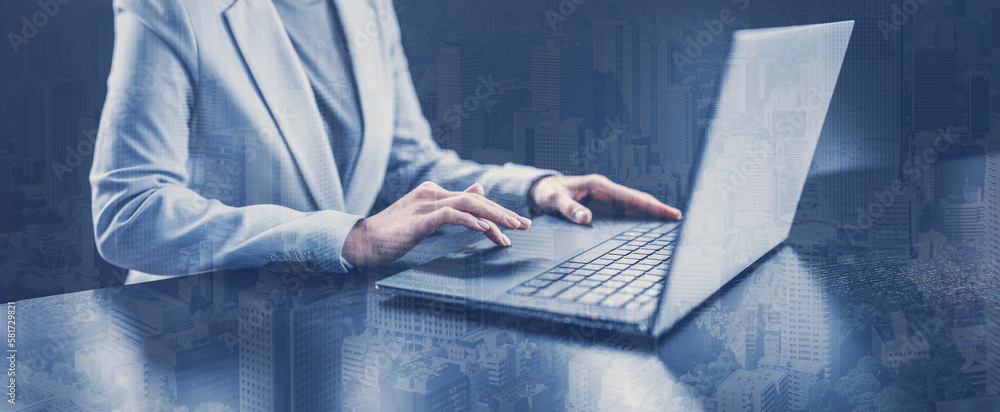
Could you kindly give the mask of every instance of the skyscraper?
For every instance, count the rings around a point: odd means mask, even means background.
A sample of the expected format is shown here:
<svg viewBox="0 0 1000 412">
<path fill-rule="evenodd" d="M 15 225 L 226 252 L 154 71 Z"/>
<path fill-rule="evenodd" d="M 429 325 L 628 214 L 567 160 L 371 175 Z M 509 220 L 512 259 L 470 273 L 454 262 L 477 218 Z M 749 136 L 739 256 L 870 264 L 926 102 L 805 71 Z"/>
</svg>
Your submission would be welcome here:
<svg viewBox="0 0 1000 412">
<path fill-rule="evenodd" d="M 558 121 L 570 117 L 587 118 L 592 115 L 592 85 L 593 79 L 590 65 L 591 59 L 591 51 L 566 37 L 554 35 L 547 39 L 546 45 L 533 48 L 531 58 L 531 107 L 533 111 L 540 112 L 548 110 L 554 112 Z"/>
<path fill-rule="evenodd" d="M 968 126 L 970 134 L 973 139 L 981 139 L 984 135 L 990 131 L 991 119 L 991 74 L 984 71 L 969 70 L 969 111 Z"/>
<path fill-rule="evenodd" d="M 666 168 L 675 168 L 679 166 L 686 168 L 693 164 L 697 141 L 698 132 L 697 119 L 697 100 L 692 86 L 686 85 L 675 85 L 661 88 L 658 110 L 657 134 L 658 138 L 654 146 L 659 154 L 660 164 Z"/>
<path fill-rule="evenodd" d="M 486 89 L 485 64 L 482 46 L 457 42 L 441 42 L 437 61 L 438 107 L 438 114 L 443 122 L 447 133 L 443 143 L 443 147 L 457 151 L 461 157 L 468 158 L 477 150 L 485 147 L 484 118 L 485 102 L 483 98 Z"/>
<path fill-rule="evenodd" d="M 954 114 L 954 71 L 955 59 L 953 50 L 944 48 L 915 49 L 913 60 L 913 129 L 917 131 L 934 131 L 951 126 Z"/>
<path fill-rule="evenodd" d="M 982 256 L 987 270 L 993 273 L 1000 273 L 1000 133 L 989 133 L 987 137 L 986 166 L 985 186 L 983 195 L 985 232 Z M 1000 294 L 995 290 L 987 290 L 984 299 L 984 309 L 986 321 L 986 358 L 987 392 L 993 394 L 1000 394 Z"/>
<path fill-rule="evenodd" d="M 814 163 L 819 172 L 834 176 L 818 190 L 825 195 L 818 217 L 857 226 L 869 204 L 869 194 L 890 184 L 898 177 L 902 139 L 901 32 L 911 29 L 907 26 L 884 34 L 879 28 L 879 21 L 891 21 L 893 6 L 899 7 L 900 0 L 873 2 L 858 0 L 848 0 L 829 3 L 829 21 L 852 20 L 856 21 L 840 74 L 838 86 L 830 104 Z"/>
<path fill-rule="evenodd" d="M 301 295 L 276 300 L 267 288 L 260 284 L 255 288 L 240 293 L 239 302 L 240 353 L 239 362 L 240 411 L 333 410 L 340 408 L 341 352 L 341 332 L 343 315 L 337 307 L 338 301 L 333 288 L 326 286 L 311 288 Z"/>
<path fill-rule="evenodd" d="M 639 73 L 640 77 L 639 102 L 639 133 L 653 137 L 654 145 L 660 137 L 658 133 L 662 130 L 658 125 L 660 119 L 661 90 L 669 84 L 669 67 L 672 63 L 670 56 L 668 44 L 661 42 L 642 42 L 640 46 L 640 64 Z"/>
<path fill-rule="evenodd" d="M 638 28 L 632 22 L 624 20 L 593 21 L 593 64 L 595 75 L 594 131 L 598 132 L 604 129 L 607 120 L 626 125 L 629 132 L 637 132 L 639 120 L 639 43 Z"/>
<path fill-rule="evenodd" d="M 48 84 L 45 90 L 45 163 L 47 167 L 45 178 L 46 202 L 49 207 L 54 207 L 59 201 L 78 194 L 77 177 L 78 173 L 89 173 L 80 167 L 82 161 L 76 148 L 82 136 L 78 127 L 79 118 L 89 104 L 89 95 L 86 85 L 81 80 L 58 80 Z"/>
</svg>

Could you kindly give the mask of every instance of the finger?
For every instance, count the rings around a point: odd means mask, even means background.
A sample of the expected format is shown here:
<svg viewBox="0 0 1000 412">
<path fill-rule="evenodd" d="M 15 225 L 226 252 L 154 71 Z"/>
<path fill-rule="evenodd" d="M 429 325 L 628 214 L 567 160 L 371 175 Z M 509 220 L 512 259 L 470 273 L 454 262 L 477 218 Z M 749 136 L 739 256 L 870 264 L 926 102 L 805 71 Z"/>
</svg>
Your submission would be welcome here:
<svg viewBox="0 0 1000 412">
<path fill-rule="evenodd" d="M 554 199 L 554 207 L 562 213 L 565 217 L 578 224 L 588 224 L 592 221 L 593 214 L 589 209 L 575 200 L 568 194 L 559 194 Z"/>
<path fill-rule="evenodd" d="M 467 193 L 462 195 L 442 200 L 438 203 L 442 206 L 450 207 L 465 212 L 470 213 L 480 218 L 484 218 L 508 229 L 527 229 L 531 222 L 526 218 L 520 217 L 515 213 L 479 195 Z"/>
<path fill-rule="evenodd" d="M 502 233 L 500 229 L 496 225 L 489 221 L 481 218 L 479 220 L 481 226 L 490 228 L 484 233 L 491 241 L 501 246 L 509 246 L 511 243 L 510 239 Z"/>
<path fill-rule="evenodd" d="M 518 220 L 518 229 L 523 230 L 529 228 L 532 223 L 530 219 L 518 215 L 514 212 L 505 209 L 494 202 L 490 201 L 488 202 L 499 207 L 512 214 L 512 216 Z M 464 191 L 466 193 L 472 193 L 476 194 L 480 196 L 485 196 L 485 190 L 481 184 L 477 182 Z M 484 200 L 489 200 L 484 198 Z"/>
<path fill-rule="evenodd" d="M 499 231 L 499 229 L 489 223 L 477 218 L 471 214 L 447 207 L 443 207 L 428 215 L 434 230 L 440 229 L 446 225 L 451 225 L 462 226 L 472 230 L 486 234 L 489 239 L 498 245 L 503 246 L 509 246 L 511 243 L 509 239 Z"/>
<path fill-rule="evenodd" d="M 682 213 L 676 208 L 666 205 L 647 193 L 623 186 L 606 179 L 598 179 L 591 183 L 590 192 L 595 198 L 602 200 L 622 203 L 631 208 L 635 208 L 660 216 L 678 220 L 682 219 Z"/>
<path fill-rule="evenodd" d="M 485 196 L 485 191 L 483 187 L 480 183 L 476 182 L 471 186 L 464 191 L 466 193 L 473 193 L 481 196 Z"/>
</svg>

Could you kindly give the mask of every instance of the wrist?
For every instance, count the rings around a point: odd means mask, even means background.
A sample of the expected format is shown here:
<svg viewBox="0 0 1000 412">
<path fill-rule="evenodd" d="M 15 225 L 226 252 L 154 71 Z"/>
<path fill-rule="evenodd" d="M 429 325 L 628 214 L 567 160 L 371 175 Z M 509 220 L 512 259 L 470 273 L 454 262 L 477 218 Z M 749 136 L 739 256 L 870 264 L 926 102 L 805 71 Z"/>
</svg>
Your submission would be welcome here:
<svg viewBox="0 0 1000 412">
<path fill-rule="evenodd" d="M 547 180 L 556 176 L 557 175 L 545 175 L 536 179 L 530 186 L 527 195 L 527 206 L 532 217 L 544 214 L 547 211 L 537 202 L 536 189 L 541 185 L 543 181 Z"/>
<path fill-rule="evenodd" d="M 353 266 L 363 266 L 365 259 L 363 259 L 365 246 L 366 219 L 360 219 L 349 232 L 345 240 L 341 254 L 343 259 Z"/>
</svg>

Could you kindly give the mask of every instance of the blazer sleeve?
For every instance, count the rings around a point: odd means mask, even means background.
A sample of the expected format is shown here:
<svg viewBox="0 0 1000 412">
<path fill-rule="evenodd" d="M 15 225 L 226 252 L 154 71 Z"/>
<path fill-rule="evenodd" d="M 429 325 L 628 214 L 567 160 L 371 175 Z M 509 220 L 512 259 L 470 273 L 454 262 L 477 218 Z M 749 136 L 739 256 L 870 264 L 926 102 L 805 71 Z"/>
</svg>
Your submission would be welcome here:
<svg viewBox="0 0 1000 412">
<path fill-rule="evenodd" d="M 460 191 L 478 181 L 485 187 L 486 197 L 523 216 L 530 215 L 527 195 L 532 184 L 541 177 L 560 174 L 558 172 L 509 163 L 501 166 L 480 164 L 462 159 L 452 150 L 444 150 L 433 140 L 430 127 L 421 110 L 401 42 L 399 26 L 391 0 L 377 0 L 377 13 L 394 76 L 396 100 L 395 108 L 396 114 L 393 145 L 381 197 L 384 203 L 392 203 L 424 181 L 432 181 L 449 190 Z"/>
<path fill-rule="evenodd" d="M 188 15 L 181 1 L 115 0 L 115 44 L 107 97 L 101 117 L 90 178 L 96 243 L 100 255 L 114 265 L 153 274 L 174 276 L 220 269 L 257 268 L 271 262 L 314 262 L 323 271 L 346 272 L 340 255 L 346 235 L 361 217 L 331 210 L 304 212 L 277 205 L 232 206 L 202 196 L 188 187 L 187 161 L 192 107 L 192 89 L 198 75 L 198 48 Z M 184 250 L 197 252 L 202 258 L 189 261 L 181 258 Z"/>
</svg>

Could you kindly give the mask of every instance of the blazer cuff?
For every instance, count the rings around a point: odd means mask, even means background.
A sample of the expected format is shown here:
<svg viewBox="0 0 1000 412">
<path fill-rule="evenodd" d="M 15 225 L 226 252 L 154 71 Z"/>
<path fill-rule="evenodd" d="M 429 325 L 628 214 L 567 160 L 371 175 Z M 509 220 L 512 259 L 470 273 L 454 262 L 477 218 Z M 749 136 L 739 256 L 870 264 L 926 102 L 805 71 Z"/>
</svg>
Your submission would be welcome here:
<svg viewBox="0 0 1000 412">
<path fill-rule="evenodd" d="M 342 256 L 343 247 L 348 235 L 358 221 L 362 220 L 365 216 L 350 214 L 332 210 L 313 212 L 319 215 L 318 224 L 314 231 L 307 237 L 304 247 L 315 257 L 316 261 L 324 271 L 339 273 L 345 273 L 353 267 Z"/>
</svg>

